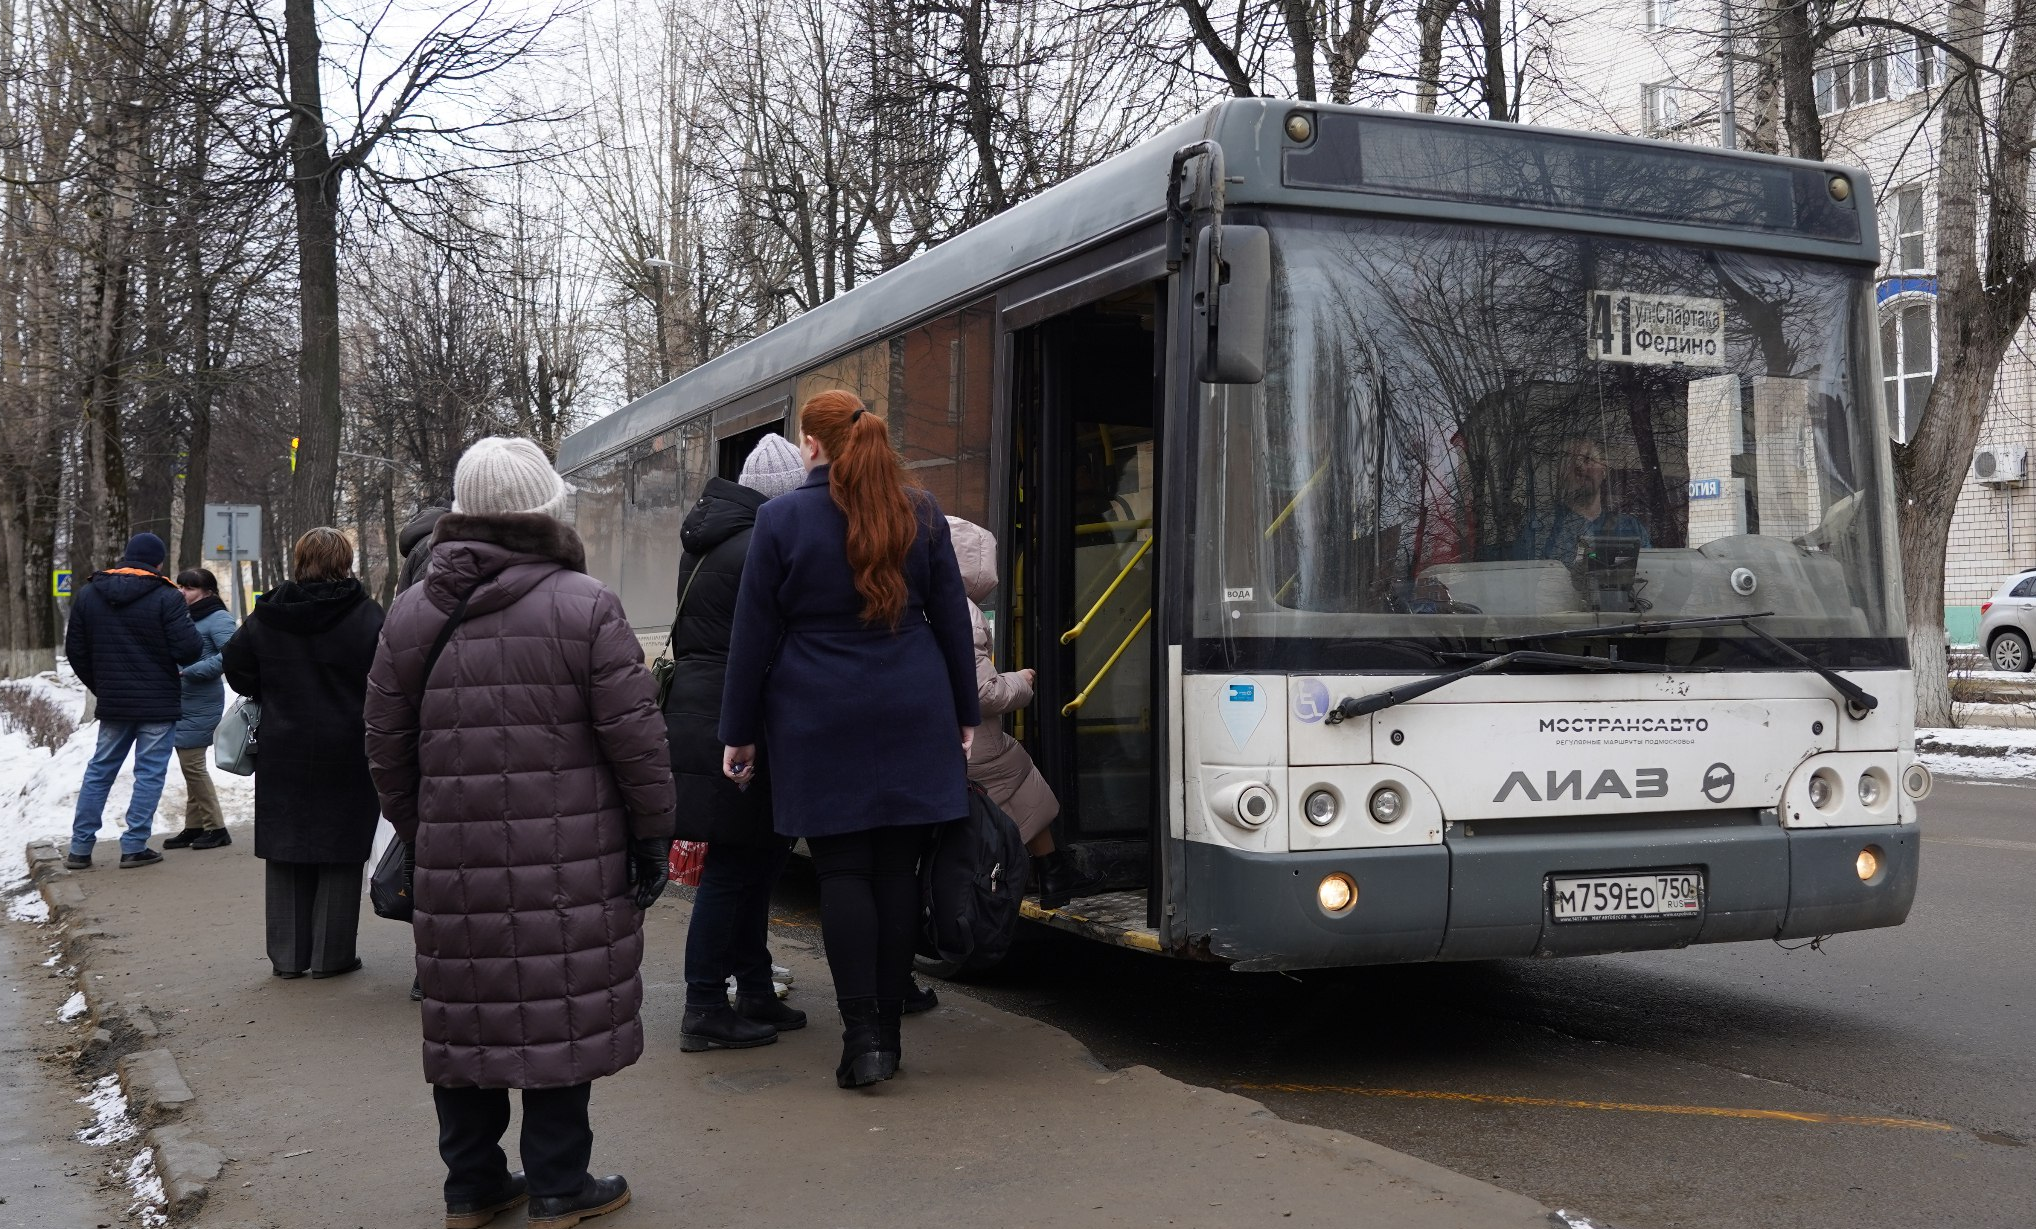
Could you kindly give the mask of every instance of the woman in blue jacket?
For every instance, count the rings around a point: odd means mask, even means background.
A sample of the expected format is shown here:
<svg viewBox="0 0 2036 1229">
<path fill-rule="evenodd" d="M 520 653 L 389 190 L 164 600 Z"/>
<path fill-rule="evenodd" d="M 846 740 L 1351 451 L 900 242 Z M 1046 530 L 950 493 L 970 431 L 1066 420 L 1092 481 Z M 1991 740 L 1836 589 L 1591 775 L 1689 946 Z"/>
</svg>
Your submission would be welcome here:
<svg viewBox="0 0 2036 1229">
<path fill-rule="evenodd" d="M 238 627 L 219 595 L 217 578 L 208 569 L 194 568 L 182 572 L 175 578 L 201 642 L 201 658 L 180 670 L 181 710 L 171 738 L 183 775 L 187 794 L 185 827 L 163 843 L 165 848 L 211 849 L 231 844 L 207 761 L 215 730 L 222 719 L 224 708 L 221 650 Z"/>
<path fill-rule="evenodd" d="M 968 605 L 945 518 L 930 495 L 908 486 L 886 424 L 849 392 L 830 390 L 800 408 L 805 483 L 759 507 L 738 591 L 720 720 L 724 773 L 741 786 L 752 780 L 759 740 L 770 746 L 773 825 L 782 836 L 806 838 L 820 883 L 823 938 L 844 1024 L 844 1051 L 836 1075 L 841 1088 L 863 1087 L 896 1074 L 900 1055 L 899 1021 L 910 978 L 920 907 L 917 861 L 930 826 L 966 815 L 966 755 L 980 717 Z"/>
</svg>

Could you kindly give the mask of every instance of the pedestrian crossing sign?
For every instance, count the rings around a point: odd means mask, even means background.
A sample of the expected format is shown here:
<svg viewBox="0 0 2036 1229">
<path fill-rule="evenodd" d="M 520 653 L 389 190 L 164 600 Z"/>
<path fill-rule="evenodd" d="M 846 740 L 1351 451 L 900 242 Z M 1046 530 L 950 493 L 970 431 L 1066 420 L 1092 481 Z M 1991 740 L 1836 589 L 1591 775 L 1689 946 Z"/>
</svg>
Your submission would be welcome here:
<svg viewBox="0 0 2036 1229">
<path fill-rule="evenodd" d="M 72 595 L 72 582 L 73 572 L 69 569 L 54 569 L 52 573 L 52 594 L 56 597 L 68 597 Z"/>
</svg>

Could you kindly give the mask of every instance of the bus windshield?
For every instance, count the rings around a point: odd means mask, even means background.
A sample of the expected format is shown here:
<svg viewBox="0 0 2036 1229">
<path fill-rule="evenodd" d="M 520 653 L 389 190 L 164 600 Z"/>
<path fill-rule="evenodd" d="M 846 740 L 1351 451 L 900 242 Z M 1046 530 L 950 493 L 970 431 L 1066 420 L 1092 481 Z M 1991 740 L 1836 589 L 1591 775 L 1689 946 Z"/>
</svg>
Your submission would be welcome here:
<svg viewBox="0 0 2036 1229">
<path fill-rule="evenodd" d="M 1764 612 L 1763 626 L 1829 665 L 1904 665 L 1900 595 L 1893 589 L 1891 483 L 1870 362 L 1866 273 L 1834 264 L 1575 233 L 1296 213 L 1270 217 L 1275 267 L 1266 381 L 1257 386 L 1205 386 L 1199 454 L 1196 640 L 1262 648 L 1299 640 L 1316 646 L 1292 665 L 1323 670 L 1322 641 L 1353 666 L 1368 665 L 1364 641 L 1467 641 L 1569 628 Z M 1669 661 L 1773 664 L 1740 626 L 1711 626 L 1648 639 Z"/>
</svg>

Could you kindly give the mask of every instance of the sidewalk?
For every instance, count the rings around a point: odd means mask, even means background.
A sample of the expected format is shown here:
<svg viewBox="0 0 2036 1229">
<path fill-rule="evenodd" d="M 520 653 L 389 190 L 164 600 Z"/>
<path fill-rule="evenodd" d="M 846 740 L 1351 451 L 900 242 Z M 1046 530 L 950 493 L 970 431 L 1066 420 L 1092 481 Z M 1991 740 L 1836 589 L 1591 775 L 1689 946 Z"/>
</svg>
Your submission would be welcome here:
<svg viewBox="0 0 2036 1229">
<path fill-rule="evenodd" d="M 774 939 L 774 952 L 797 976 L 792 1001 L 813 1015 L 813 1025 L 759 1050 L 682 1055 L 677 1046 L 685 904 L 669 892 L 648 920 L 646 1055 L 638 1065 L 595 1086 L 596 1171 L 627 1174 L 636 1196 L 630 1209 L 592 1223 L 607 1226 L 935 1227 L 976 1223 L 1054 1226 L 1547 1226 L 1550 1214 L 1530 1200 L 1342 1133 L 1287 1123 L 1238 1096 L 1187 1086 L 1143 1067 L 1106 1071 L 1067 1035 L 942 988 L 940 1010 L 905 1022 L 905 1072 L 873 1092 L 846 1094 L 832 1085 L 839 1030 L 822 954 L 795 938 Z M 325 981 L 273 979 L 262 951 L 262 871 L 246 829 L 228 850 L 169 853 L 166 864 L 131 875 L 108 867 L 73 874 L 42 866 L 44 891 L 70 923 L 81 983 L 125 1050 L 167 1049 L 194 1098 L 148 1111 L 146 1061 L 130 1060 L 130 1092 L 147 1113 L 226 1155 L 193 1222 L 222 1229 L 437 1226 L 440 1215 L 434 1117 L 421 1070 L 408 929 L 365 915 L 361 973 Z"/>
</svg>

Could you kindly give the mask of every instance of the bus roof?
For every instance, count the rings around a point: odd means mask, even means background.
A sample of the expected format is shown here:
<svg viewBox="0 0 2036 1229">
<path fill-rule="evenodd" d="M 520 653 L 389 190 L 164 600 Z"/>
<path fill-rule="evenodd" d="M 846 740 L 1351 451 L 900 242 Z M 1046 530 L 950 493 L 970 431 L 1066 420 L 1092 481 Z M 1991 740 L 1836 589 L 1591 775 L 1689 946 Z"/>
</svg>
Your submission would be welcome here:
<svg viewBox="0 0 2036 1229">
<path fill-rule="evenodd" d="M 1177 148 L 1204 137 L 1216 139 L 1227 155 L 1228 203 L 1355 209 L 1499 223 L 1547 223 L 1548 212 L 1593 215 L 1595 229 L 1650 238 L 1719 241 L 1721 228 L 1735 233 L 1732 243 L 1865 263 L 1877 263 L 1877 238 L 1863 171 L 1750 153 L 1566 130 L 1273 99 L 1230 99 L 1184 121 L 672 380 L 572 434 L 561 444 L 556 465 L 565 474 L 717 404 L 725 403 L 979 297 L 1010 278 L 1163 216 L 1169 165 Z M 1307 161 L 1281 136 L 1285 118 L 1296 110 L 1308 112 L 1325 132 L 1332 124 L 1401 144 L 1392 172 L 1367 174 L 1354 156 Z M 1788 211 L 1788 225 L 1765 224 L 1758 202 L 1793 192 L 1796 203 L 1837 175 L 1853 185 L 1849 205 L 1822 205 L 1850 229 L 1814 226 Z M 1639 171 L 1683 170 L 1682 177 L 1659 183 L 1649 201 L 1605 189 L 1624 178 L 1643 182 Z M 1709 217 L 1689 215 L 1706 191 L 1719 205 Z M 1724 194 L 1710 189 L 1720 181 L 1734 185 Z"/>
</svg>

